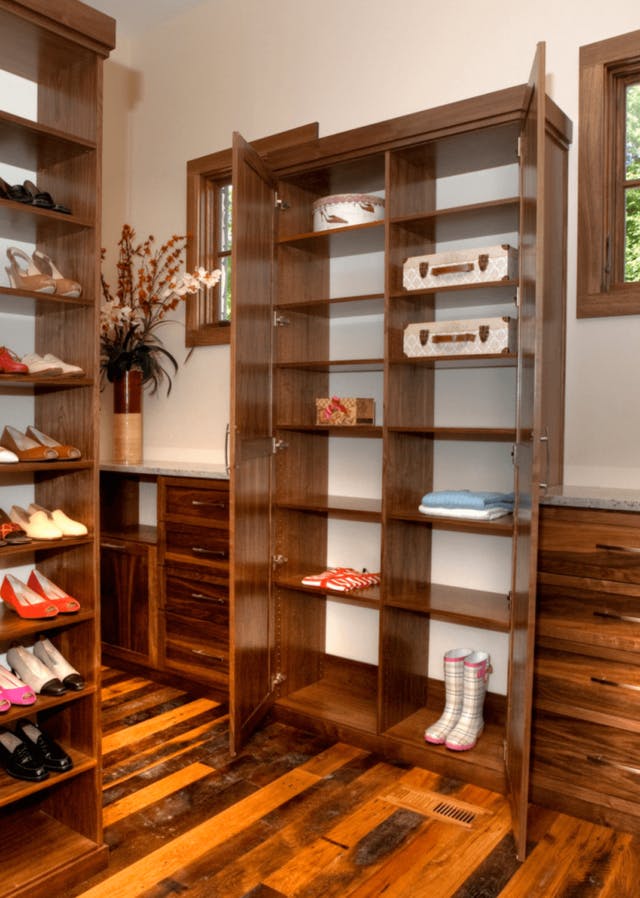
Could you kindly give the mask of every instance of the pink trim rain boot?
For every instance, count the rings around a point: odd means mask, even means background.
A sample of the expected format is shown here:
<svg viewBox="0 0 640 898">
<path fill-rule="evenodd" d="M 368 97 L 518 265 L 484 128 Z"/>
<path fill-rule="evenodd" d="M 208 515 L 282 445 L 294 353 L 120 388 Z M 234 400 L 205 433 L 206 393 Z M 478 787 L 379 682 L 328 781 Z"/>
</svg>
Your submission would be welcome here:
<svg viewBox="0 0 640 898">
<path fill-rule="evenodd" d="M 463 703 L 463 667 L 465 659 L 472 654 L 472 649 L 463 648 L 446 651 L 444 659 L 445 705 L 443 713 L 439 720 L 426 730 L 424 736 L 426 742 L 433 744 L 443 744 L 449 732 L 456 726 L 461 714 Z"/>
<path fill-rule="evenodd" d="M 462 710 L 457 724 L 447 735 L 445 742 L 446 748 L 457 751 L 464 751 L 472 749 L 476 744 L 478 737 L 484 728 L 483 707 L 487 686 L 488 678 L 491 668 L 487 652 L 476 651 L 466 657 L 464 661 L 464 673 L 463 677 L 464 691 Z"/>
</svg>

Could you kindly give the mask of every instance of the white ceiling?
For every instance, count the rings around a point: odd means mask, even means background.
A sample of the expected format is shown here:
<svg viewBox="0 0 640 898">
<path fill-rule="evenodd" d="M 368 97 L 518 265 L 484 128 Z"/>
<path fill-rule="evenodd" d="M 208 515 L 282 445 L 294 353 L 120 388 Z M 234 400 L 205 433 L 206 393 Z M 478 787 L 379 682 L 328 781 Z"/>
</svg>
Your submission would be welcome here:
<svg viewBox="0 0 640 898">
<path fill-rule="evenodd" d="M 142 32 L 150 26 L 159 24 L 205 1 L 206 0 L 84 0 L 92 7 L 113 17 L 117 23 L 117 34 L 130 37 Z"/>
</svg>

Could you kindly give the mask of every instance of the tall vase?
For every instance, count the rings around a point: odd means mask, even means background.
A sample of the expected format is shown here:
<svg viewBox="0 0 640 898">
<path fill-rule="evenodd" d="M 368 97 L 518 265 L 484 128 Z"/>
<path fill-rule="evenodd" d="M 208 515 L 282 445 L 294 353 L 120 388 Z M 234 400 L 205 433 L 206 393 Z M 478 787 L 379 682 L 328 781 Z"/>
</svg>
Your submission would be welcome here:
<svg viewBox="0 0 640 898">
<path fill-rule="evenodd" d="M 113 382 L 113 399 L 114 405 L 113 428 L 113 461 L 118 463 L 131 464 L 140 464 L 142 460 L 142 373 L 137 370 L 129 370 Z"/>
</svg>

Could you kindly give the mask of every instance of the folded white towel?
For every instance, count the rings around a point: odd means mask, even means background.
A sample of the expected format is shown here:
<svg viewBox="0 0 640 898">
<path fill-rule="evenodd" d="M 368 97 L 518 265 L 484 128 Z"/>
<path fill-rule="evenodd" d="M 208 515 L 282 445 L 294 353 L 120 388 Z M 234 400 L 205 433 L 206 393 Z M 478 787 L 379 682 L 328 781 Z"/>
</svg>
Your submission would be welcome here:
<svg viewBox="0 0 640 898">
<path fill-rule="evenodd" d="M 510 514 L 511 510 L 504 508 L 496 507 L 492 507 L 484 509 L 468 509 L 444 507 L 427 507 L 421 504 L 418 510 L 423 514 L 429 516 L 435 516 L 455 518 L 471 520 L 492 520 Z"/>
</svg>

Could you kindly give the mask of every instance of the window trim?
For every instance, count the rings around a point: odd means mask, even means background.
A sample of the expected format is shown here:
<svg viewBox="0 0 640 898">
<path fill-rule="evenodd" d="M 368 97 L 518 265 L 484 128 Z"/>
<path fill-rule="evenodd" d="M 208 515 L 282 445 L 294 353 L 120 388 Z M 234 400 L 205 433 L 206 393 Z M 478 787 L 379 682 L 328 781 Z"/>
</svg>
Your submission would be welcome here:
<svg viewBox="0 0 640 898">
<path fill-rule="evenodd" d="M 191 271 L 201 265 L 208 269 L 215 268 L 217 264 L 216 247 L 212 239 L 215 234 L 216 190 L 221 183 L 230 183 L 232 172 L 232 149 L 227 149 L 187 161 L 187 231 L 189 238 L 186 255 L 187 269 Z M 186 299 L 185 330 L 185 345 L 189 347 L 230 344 L 230 330 L 229 322 L 213 323 L 206 321 L 205 313 L 208 301 L 202 290 Z M 270 153 L 318 139 L 319 124 L 315 122 L 252 141 L 252 145 L 262 156 Z"/>
<path fill-rule="evenodd" d="M 615 129 L 620 120 L 615 107 L 621 80 L 633 73 L 640 79 L 640 30 L 581 47 L 580 52 L 579 143 L 578 180 L 577 318 L 640 314 L 640 282 L 625 283 L 610 275 L 612 244 L 618 247 L 622 232 L 620 202 L 616 181 L 616 154 L 621 146 Z M 623 278 L 623 270 L 616 274 Z"/>
</svg>

